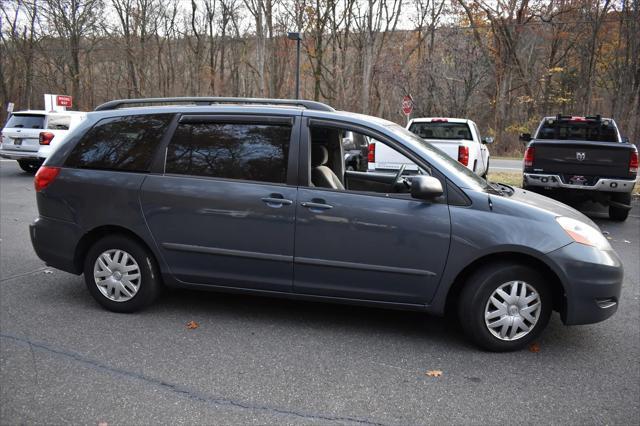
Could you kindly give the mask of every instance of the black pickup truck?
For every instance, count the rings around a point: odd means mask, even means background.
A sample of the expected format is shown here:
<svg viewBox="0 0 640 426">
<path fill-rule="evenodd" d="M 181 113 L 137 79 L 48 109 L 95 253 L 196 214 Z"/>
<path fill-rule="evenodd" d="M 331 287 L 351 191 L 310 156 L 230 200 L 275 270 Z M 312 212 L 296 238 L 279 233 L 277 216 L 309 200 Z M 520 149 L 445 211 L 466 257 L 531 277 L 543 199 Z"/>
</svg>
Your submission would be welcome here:
<svg viewBox="0 0 640 426">
<path fill-rule="evenodd" d="M 594 201 L 609 206 L 609 216 L 612 220 L 625 221 L 631 209 L 631 194 L 636 181 L 638 170 L 638 149 L 625 138 L 622 138 L 614 120 L 597 116 L 582 117 L 558 115 L 551 117 L 544 117 L 533 136 L 527 133 L 520 135 L 520 139 L 528 144 L 524 156 L 523 188 L 556 198 L 571 202 Z"/>
</svg>

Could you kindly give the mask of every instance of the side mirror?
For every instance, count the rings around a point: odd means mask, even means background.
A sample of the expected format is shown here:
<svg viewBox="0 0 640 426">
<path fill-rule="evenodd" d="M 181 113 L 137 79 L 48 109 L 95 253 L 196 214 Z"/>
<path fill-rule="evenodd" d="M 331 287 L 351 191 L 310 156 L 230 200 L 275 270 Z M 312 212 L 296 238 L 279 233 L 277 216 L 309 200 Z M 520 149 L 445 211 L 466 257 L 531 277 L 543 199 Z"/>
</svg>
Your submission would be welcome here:
<svg viewBox="0 0 640 426">
<path fill-rule="evenodd" d="M 423 175 L 414 175 L 411 180 L 411 194 L 413 198 L 425 200 L 432 200 L 442 195 L 443 193 L 443 188 L 441 182 L 435 177 Z"/>
<path fill-rule="evenodd" d="M 622 137 L 622 142 L 625 143 L 630 143 L 630 141 L 629 137 L 625 136 Z"/>
<path fill-rule="evenodd" d="M 483 144 L 492 144 L 494 142 L 494 138 L 489 136 L 483 138 L 482 141 Z"/>
<path fill-rule="evenodd" d="M 531 141 L 532 138 L 530 133 L 523 133 L 519 135 L 519 140 L 523 142 L 527 142 Z"/>
</svg>

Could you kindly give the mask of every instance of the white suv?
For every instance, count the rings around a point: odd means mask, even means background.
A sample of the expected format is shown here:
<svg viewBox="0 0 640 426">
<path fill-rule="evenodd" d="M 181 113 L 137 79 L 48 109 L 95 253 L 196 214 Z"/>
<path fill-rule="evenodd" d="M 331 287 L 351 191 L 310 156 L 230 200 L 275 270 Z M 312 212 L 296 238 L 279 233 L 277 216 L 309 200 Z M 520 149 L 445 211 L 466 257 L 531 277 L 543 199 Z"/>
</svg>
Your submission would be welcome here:
<svg viewBox="0 0 640 426">
<path fill-rule="evenodd" d="M 85 117 L 87 113 L 75 111 L 51 112 L 39 110 L 28 110 L 13 113 L 3 129 L 0 141 L 0 157 L 17 160 L 22 170 L 34 174 L 44 161 L 64 140 L 69 131 L 77 126 Z"/>
</svg>

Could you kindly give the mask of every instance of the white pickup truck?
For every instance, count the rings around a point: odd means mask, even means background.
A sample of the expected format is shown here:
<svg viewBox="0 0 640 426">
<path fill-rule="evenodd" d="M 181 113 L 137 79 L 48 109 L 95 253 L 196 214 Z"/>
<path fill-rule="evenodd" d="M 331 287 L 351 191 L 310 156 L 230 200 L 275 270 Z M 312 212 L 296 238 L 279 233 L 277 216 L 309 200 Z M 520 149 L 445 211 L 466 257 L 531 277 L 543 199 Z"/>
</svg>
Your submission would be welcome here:
<svg viewBox="0 0 640 426">
<path fill-rule="evenodd" d="M 410 120 L 407 129 L 455 159 L 475 173 L 485 178 L 488 172 L 490 155 L 486 145 L 494 142 L 491 137 L 481 138 L 477 125 L 471 120 L 456 118 L 418 118 Z M 382 144 L 375 150 L 375 163 L 369 163 L 369 170 L 398 170 L 402 164 L 406 164 L 406 170 L 411 170 L 412 162 L 400 154 Z"/>
<path fill-rule="evenodd" d="M 67 134 L 84 120 L 86 113 L 75 111 L 59 111 L 53 112 L 38 110 L 27 110 L 13 113 L 3 129 L 0 138 L 0 157 L 17 160 L 21 168 L 28 173 L 35 173 L 44 161 L 64 140 Z"/>
</svg>

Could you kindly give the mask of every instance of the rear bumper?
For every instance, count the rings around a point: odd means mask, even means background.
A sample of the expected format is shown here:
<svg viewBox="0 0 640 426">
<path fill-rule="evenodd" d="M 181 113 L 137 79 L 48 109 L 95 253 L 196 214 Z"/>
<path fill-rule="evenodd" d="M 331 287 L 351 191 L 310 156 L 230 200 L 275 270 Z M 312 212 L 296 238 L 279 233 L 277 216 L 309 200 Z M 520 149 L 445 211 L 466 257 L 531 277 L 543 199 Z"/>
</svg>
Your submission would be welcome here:
<svg viewBox="0 0 640 426">
<path fill-rule="evenodd" d="M 39 217 L 29 226 L 30 236 L 33 247 L 39 258 L 44 261 L 46 265 L 71 273 L 78 274 L 82 273 L 82 267 L 75 264 L 75 252 L 79 241 L 82 235 L 79 227 L 75 224 L 70 222 L 44 217 Z"/>
<path fill-rule="evenodd" d="M 567 325 L 574 325 L 596 323 L 611 317 L 617 310 L 620 297 L 624 273 L 622 263 L 614 251 L 603 251 L 584 245 L 576 243 L 572 243 L 547 255 L 556 267 L 564 286 L 564 306 L 561 312 L 563 322 Z"/>
<path fill-rule="evenodd" d="M 39 161 L 40 159 L 37 151 L 22 151 L 12 150 L 0 149 L 0 157 L 7 159 L 18 160 L 30 160 Z"/>
<path fill-rule="evenodd" d="M 590 186 L 586 185 L 577 185 L 564 183 L 559 175 L 551 174 L 528 173 L 524 173 L 524 185 L 531 187 L 557 188 L 566 189 L 605 192 L 631 192 L 635 184 L 636 180 L 608 178 L 600 178 L 595 184 Z"/>
</svg>

